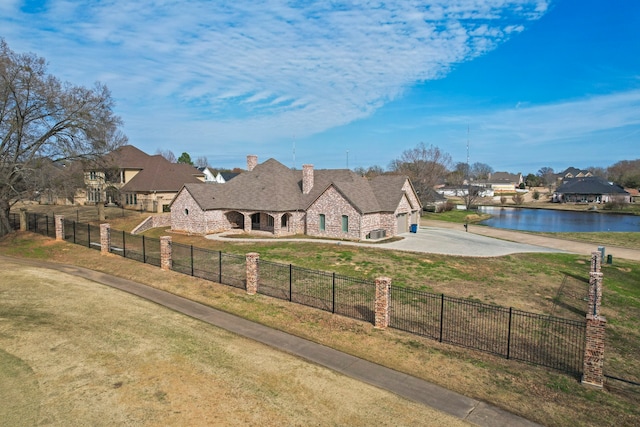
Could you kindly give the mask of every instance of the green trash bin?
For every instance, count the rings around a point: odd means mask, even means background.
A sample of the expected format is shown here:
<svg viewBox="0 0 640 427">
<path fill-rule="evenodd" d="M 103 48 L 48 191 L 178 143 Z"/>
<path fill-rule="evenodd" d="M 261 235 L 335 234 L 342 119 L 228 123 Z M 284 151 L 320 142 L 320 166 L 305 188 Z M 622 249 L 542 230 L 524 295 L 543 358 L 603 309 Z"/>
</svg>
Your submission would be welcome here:
<svg viewBox="0 0 640 427">
<path fill-rule="evenodd" d="M 613 258 L 611 254 L 607 255 L 606 263 L 610 265 L 612 264 L 612 262 Z"/>
</svg>

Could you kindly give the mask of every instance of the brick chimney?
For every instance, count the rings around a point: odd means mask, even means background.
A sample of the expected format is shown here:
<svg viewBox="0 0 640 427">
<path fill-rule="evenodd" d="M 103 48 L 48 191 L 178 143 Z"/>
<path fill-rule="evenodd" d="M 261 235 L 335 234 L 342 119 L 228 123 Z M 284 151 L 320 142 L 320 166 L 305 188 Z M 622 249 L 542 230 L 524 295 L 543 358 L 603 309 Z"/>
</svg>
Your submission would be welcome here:
<svg viewBox="0 0 640 427">
<path fill-rule="evenodd" d="M 257 155 L 247 155 L 247 169 L 248 171 L 252 171 L 258 163 L 258 159 Z"/>
<path fill-rule="evenodd" d="M 306 164 L 302 166 L 303 168 L 303 180 L 302 184 L 303 194 L 309 194 L 314 184 L 314 174 L 313 165 L 309 164 Z"/>
</svg>

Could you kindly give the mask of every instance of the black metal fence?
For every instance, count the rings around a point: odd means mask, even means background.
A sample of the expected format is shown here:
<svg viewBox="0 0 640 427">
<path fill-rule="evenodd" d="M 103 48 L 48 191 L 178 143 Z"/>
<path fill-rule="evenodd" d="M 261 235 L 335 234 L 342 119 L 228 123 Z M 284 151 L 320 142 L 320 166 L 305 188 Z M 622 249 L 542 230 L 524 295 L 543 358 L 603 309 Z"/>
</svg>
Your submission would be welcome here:
<svg viewBox="0 0 640 427">
<path fill-rule="evenodd" d="M 44 214 L 27 213 L 27 230 L 50 237 L 55 238 L 55 217 Z M 20 227 L 20 223 L 19 214 L 10 214 L 10 222 L 13 229 L 17 231 Z"/>
<path fill-rule="evenodd" d="M 390 327 L 448 343 L 575 374 L 582 373 L 586 327 L 585 322 L 538 314 L 415 290 L 391 286 Z M 259 276 L 258 293 L 369 322 L 375 322 L 375 284 L 371 281 L 262 260 L 258 260 Z M 178 272 L 242 289 L 246 289 L 246 257 L 172 242 L 172 269 Z M 153 265 L 160 266 L 160 240 L 111 229 L 111 253 Z M 96 226 L 65 220 L 65 240 L 95 249 L 100 249 L 100 229 Z M 48 234 L 54 227 L 48 218 L 29 221 L 29 230 Z"/>
<path fill-rule="evenodd" d="M 223 253 L 219 251 L 215 251 L 176 243 L 172 243 L 172 270 L 219 283 L 243 289 L 246 289 L 246 260 L 244 256 Z"/>
<path fill-rule="evenodd" d="M 447 343 L 495 354 L 510 359 L 514 359 L 563 371 L 577 374 L 582 373 L 586 327 L 586 320 L 579 321 L 538 314 L 437 294 L 391 286 L 391 304 L 390 327 L 421 335 Z"/>
</svg>

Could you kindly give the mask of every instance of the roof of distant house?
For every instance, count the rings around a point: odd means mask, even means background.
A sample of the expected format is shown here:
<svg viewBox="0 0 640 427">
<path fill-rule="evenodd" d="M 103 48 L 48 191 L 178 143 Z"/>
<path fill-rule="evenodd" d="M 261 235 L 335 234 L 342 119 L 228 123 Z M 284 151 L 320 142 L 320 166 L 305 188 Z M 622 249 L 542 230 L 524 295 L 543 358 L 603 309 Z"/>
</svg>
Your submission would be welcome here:
<svg viewBox="0 0 640 427">
<path fill-rule="evenodd" d="M 556 193 L 563 194 L 629 194 L 620 186 L 610 182 L 602 178 L 594 176 L 587 177 L 573 178 L 566 181 L 556 189 Z"/>
<path fill-rule="evenodd" d="M 131 145 L 125 145 L 108 154 L 103 158 L 107 165 L 121 169 L 140 170 L 135 176 L 121 188 L 121 192 L 178 192 L 184 184 L 202 182 L 197 176 L 204 176 L 198 169 L 188 164 L 172 163 L 160 155 L 149 155 Z"/>
</svg>

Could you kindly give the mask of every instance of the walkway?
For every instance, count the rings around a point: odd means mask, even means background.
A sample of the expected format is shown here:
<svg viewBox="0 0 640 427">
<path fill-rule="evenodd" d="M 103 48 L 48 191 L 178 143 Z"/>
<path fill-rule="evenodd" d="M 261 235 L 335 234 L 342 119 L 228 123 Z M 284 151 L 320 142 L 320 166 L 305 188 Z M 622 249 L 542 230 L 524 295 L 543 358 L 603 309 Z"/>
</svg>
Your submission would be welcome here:
<svg viewBox="0 0 640 427">
<path fill-rule="evenodd" d="M 51 263 L 38 260 L 12 258 L 0 256 L 0 262 L 8 262 L 40 268 L 48 268 L 84 278 L 140 297 L 212 325 L 235 333 L 341 373 L 350 377 L 389 391 L 408 399 L 434 408 L 478 426 L 515 426 L 530 427 L 538 425 L 494 406 L 456 393 L 428 382 L 310 341 L 267 327 L 161 290 L 128 280 L 76 266 Z"/>
</svg>

